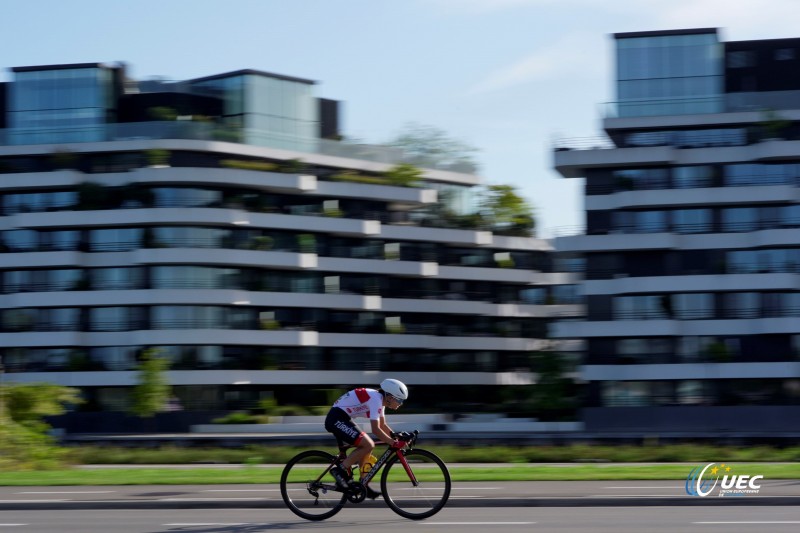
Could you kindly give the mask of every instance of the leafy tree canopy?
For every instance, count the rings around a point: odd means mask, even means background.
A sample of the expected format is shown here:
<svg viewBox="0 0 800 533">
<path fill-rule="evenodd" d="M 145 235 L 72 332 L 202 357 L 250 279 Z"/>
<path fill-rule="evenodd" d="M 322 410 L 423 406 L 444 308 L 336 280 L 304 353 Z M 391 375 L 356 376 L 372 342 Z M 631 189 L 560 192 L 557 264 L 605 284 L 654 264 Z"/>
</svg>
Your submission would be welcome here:
<svg viewBox="0 0 800 533">
<path fill-rule="evenodd" d="M 535 221 L 532 207 L 523 197 L 518 194 L 515 187 L 511 185 L 487 185 L 479 196 L 478 203 L 481 214 L 488 220 L 494 230 L 511 230 L 512 234 L 530 235 L 535 227 Z"/>
<path fill-rule="evenodd" d="M 65 451 L 57 446 L 54 438 L 47 432 L 52 428 L 43 421 L 43 417 L 63 414 L 66 404 L 76 404 L 81 402 L 78 389 L 47 383 L 8 384 L 0 387 L 0 470 L 23 470 L 57 468 L 63 464 Z"/>
<path fill-rule="evenodd" d="M 169 361 L 165 358 L 159 356 L 156 350 L 151 349 L 145 351 L 142 355 L 141 361 L 138 367 L 138 380 L 133 392 L 133 404 L 131 410 L 132 414 L 144 418 L 151 418 L 157 413 L 163 411 L 171 395 L 171 388 L 167 381 L 165 373 L 169 366 Z"/>
<path fill-rule="evenodd" d="M 462 141 L 453 138 L 446 132 L 438 127 L 411 122 L 406 124 L 399 134 L 389 142 L 390 145 L 402 149 L 405 153 L 408 162 L 424 167 L 453 167 L 474 170 L 478 167 L 473 155 L 478 149 Z"/>
<path fill-rule="evenodd" d="M 48 383 L 17 383 L 5 385 L 0 393 L 9 418 L 15 422 L 32 426 L 41 421 L 43 417 L 59 415 L 65 413 L 65 406 L 69 404 L 78 404 L 82 402 L 79 389 Z"/>
</svg>

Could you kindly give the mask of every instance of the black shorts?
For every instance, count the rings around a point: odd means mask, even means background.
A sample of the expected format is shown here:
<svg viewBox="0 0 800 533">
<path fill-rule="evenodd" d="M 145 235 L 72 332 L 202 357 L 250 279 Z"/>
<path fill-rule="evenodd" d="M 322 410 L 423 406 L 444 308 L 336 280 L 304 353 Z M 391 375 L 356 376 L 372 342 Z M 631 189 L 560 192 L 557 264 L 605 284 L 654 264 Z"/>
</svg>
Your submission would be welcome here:
<svg viewBox="0 0 800 533">
<path fill-rule="evenodd" d="M 325 429 L 336 437 L 337 441 L 340 445 L 343 443 L 357 445 L 363 437 L 365 433 L 355 424 L 350 416 L 343 410 L 337 407 L 332 407 L 325 420 Z"/>
</svg>

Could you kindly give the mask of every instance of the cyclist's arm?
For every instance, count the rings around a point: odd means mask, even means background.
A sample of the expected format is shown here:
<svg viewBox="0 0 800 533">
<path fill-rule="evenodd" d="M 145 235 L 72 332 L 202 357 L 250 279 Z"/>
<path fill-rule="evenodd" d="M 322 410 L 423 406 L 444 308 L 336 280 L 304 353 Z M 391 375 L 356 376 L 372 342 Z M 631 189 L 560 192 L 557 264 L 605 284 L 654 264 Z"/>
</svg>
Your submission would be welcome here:
<svg viewBox="0 0 800 533">
<path fill-rule="evenodd" d="M 382 414 L 379 420 L 371 420 L 371 428 L 373 433 L 382 441 L 387 445 L 391 445 L 395 440 L 391 437 L 392 430 L 386 423 L 385 418 Z"/>
</svg>

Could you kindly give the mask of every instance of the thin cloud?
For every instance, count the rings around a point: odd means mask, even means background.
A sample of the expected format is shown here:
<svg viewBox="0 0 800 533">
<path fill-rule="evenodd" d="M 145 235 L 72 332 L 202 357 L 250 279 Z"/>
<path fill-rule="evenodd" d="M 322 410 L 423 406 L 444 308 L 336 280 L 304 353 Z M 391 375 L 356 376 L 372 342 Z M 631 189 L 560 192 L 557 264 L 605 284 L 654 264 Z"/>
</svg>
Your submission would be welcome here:
<svg viewBox="0 0 800 533">
<path fill-rule="evenodd" d="M 585 77 L 588 73 L 600 74 L 603 70 L 602 62 L 586 53 L 586 50 L 596 49 L 600 44 L 604 35 L 571 34 L 549 46 L 542 48 L 515 62 L 490 72 L 485 78 L 471 87 L 466 91 L 468 95 L 476 95 L 503 90 L 522 85 L 562 78 L 576 79 Z"/>
</svg>

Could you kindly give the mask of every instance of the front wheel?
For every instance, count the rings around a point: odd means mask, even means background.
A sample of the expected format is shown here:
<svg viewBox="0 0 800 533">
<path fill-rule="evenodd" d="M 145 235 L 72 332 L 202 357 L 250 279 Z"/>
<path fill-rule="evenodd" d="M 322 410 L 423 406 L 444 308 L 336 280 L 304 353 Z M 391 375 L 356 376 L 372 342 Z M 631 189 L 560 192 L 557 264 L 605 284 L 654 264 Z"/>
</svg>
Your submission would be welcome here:
<svg viewBox="0 0 800 533">
<path fill-rule="evenodd" d="M 395 455 L 386 464 L 381 480 L 383 496 L 388 506 L 399 515 L 409 519 L 420 520 L 432 516 L 441 510 L 448 500 L 451 489 L 451 478 L 445 463 L 433 453 L 423 449 L 413 449 L 403 453 L 410 471 L 408 472 L 400 459 L 399 455 Z M 412 482 L 415 478 L 417 483 Z"/>
<path fill-rule="evenodd" d="M 342 509 L 346 502 L 346 496 L 340 491 L 335 491 L 336 483 L 328 469 L 335 457 L 326 451 L 312 450 L 300 453 L 289 461 L 283 471 L 280 482 L 280 489 L 283 500 L 289 509 L 298 516 L 304 519 L 318 521 L 332 517 Z"/>
</svg>

